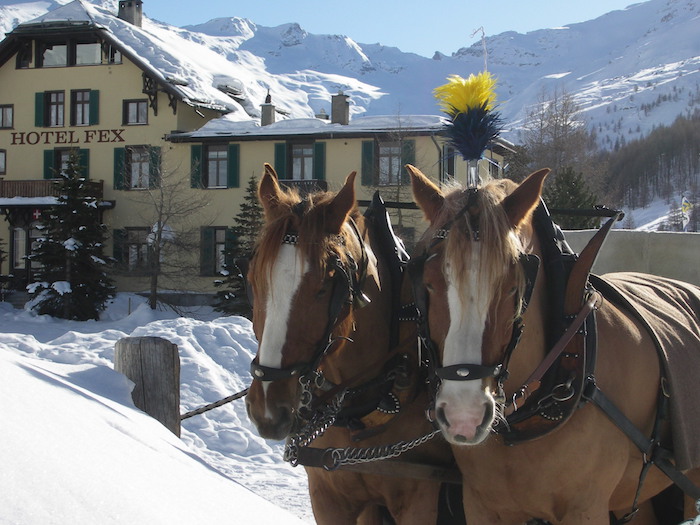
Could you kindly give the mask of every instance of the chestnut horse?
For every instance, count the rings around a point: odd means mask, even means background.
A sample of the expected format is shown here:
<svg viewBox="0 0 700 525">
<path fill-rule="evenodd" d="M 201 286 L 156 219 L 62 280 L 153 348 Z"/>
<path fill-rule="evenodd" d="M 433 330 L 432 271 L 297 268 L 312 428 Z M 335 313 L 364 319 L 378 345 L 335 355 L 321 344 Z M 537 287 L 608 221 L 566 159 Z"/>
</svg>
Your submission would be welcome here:
<svg viewBox="0 0 700 525">
<path fill-rule="evenodd" d="M 412 443 L 400 457 L 441 467 L 455 465 L 449 446 L 424 417 L 428 399 L 418 364 L 415 322 L 402 323 L 402 331 L 392 343 L 393 298 L 401 291 L 401 279 L 393 279 L 376 232 L 357 210 L 354 186 L 355 172 L 349 174 L 340 192 L 317 192 L 302 197 L 295 191 L 281 189 L 273 168 L 266 164 L 257 192 L 264 211 L 264 224 L 245 276 L 253 297 L 253 328 L 260 345 L 252 367 L 253 380 L 246 401 L 248 413 L 262 437 L 277 440 L 287 439 L 288 460 L 305 464 L 315 520 L 321 524 L 380 523 L 377 508 L 384 505 L 397 523 L 422 525 L 436 522 L 440 480 L 427 476 L 397 476 L 394 463 L 386 462 L 382 475 L 341 469 L 330 471 L 323 467 L 336 467 L 325 449 L 368 449 L 404 442 Z M 304 453 L 322 452 L 319 463 L 304 463 Z M 313 427 L 318 412 L 325 414 L 317 427 Z M 330 427 L 324 416 L 336 419 L 336 424 Z M 306 446 L 312 439 L 315 449 Z M 335 415 L 333 406 L 341 408 Z"/>
<path fill-rule="evenodd" d="M 676 444 L 680 417 L 674 411 L 674 389 L 644 320 L 630 315 L 621 296 L 646 297 L 659 313 L 651 317 L 677 324 L 670 339 L 677 347 L 688 340 L 687 354 L 700 355 L 698 320 L 700 289 L 680 282 L 637 274 L 610 274 L 599 279 L 585 271 L 577 294 L 560 304 L 550 292 L 555 283 L 546 270 L 546 237 L 539 234 L 533 218 L 548 170 L 535 172 L 519 185 L 509 180 L 493 181 L 477 189 L 454 189 L 443 192 L 417 169 L 408 165 L 415 200 L 430 225 L 419 245 L 425 250 L 412 271 L 426 316 L 425 338 L 435 346 L 437 383 L 433 412 L 462 472 L 465 515 L 470 525 L 520 524 L 536 517 L 560 525 L 609 524 L 609 509 L 626 513 L 671 484 L 654 459 Z M 697 432 L 690 441 L 690 460 L 681 460 L 676 447 L 675 458 L 695 484 L 699 481 Z M 558 317 L 571 327 L 557 334 L 551 346 L 551 320 Z M 672 423 L 657 414 L 657 402 L 668 406 L 670 396 Z M 609 288 L 632 291 L 615 295 L 597 290 L 608 281 L 616 284 Z M 619 416 L 638 431 L 623 432 L 614 420 Z M 564 380 L 548 386 L 548 374 L 563 374 Z M 677 304 L 666 304 L 665 295 L 680 297 Z M 574 264 L 590 257 L 586 249 Z M 682 414 L 697 420 L 698 410 Z M 526 401 L 531 397 L 538 400 L 533 409 Z M 643 454 L 630 436 L 646 447 Z M 697 387 L 690 398 L 697 405 Z M 686 516 L 692 512 L 686 501 Z"/>
</svg>

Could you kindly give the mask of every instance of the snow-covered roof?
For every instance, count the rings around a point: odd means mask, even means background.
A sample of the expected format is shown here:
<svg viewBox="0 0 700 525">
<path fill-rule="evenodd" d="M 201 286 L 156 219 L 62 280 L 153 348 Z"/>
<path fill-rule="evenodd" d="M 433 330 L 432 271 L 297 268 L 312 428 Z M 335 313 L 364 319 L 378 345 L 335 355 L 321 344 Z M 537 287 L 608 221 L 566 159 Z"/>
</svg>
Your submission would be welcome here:
<svg viewBox="0 0 700 525">
<path fill-rule="evenodd" d="M 217 87 L 222 84 L 220 61 L 225 59 L 210 49 L 198 43 L 182 38 L 170 28 L 144 18 L 143 27 L 139 27 L 119 18 L 113 13 L 101 7 L 79 0 L 75 0 L 17 26 L 9 36 L 38 33 L 48 30 L 64 29 L 74 31 L 83 29 L 99 32 L 101 36 L 119 49 L 127 57 L 150 76 L 167 92 L 192 106 L 206 108 L 225 113 L 231 112 L 238 113 L 238 118 L 250 118 L 237 101 Z M 229 78 L 225 85 L 235 84 L 236 78 Z M 240 91 L 234 94 L 239 98 L 244 97 L 244 93 Z"/>
<path fill-rule="evenodd" d="M 89 24 L 93 25 L 96 22 L 86 9 L 81 0 L 74 1 L 50 11 L 36 18 L 23 23 L 21 26 L 26 27 L 41 25 L 41 26 L 57 24 L 63 25 L 67 24 Z"/>
<path fill-rule="evenodd" d="M 360 117 L 352 120 L 346 125 L 339 124 L 316 118 L 303 118 L 282 120 L 265 126 L 256 121 L 240 122 L 225 115 L 207 122 L 202 128 L 195 131 L 170 135 L 169 139 L 175 142 L 186 142 L 210 139 L 233 138 L 255 140 L 288 135 L 292 136 L 315 135 L 329 136 L 358 135 L 378 133 L 436 133 L 442 130 L 446 120 L 438 115 L 401 115 Z"/>
</svg>

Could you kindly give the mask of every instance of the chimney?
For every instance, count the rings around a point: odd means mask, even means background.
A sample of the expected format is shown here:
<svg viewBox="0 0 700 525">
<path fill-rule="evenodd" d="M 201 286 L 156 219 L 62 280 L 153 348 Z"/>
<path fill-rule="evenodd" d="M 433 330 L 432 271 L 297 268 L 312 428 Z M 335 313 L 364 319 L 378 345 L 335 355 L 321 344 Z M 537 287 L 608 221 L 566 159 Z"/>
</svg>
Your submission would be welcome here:
<svg viewBox="0 0 700 525">
<path fill-rule="evenodd" d="M 349 125 L 349 104 L 348 97 L 341 92 L 332 96 L 331 113 L 331 123 L 335 123 L 343 125 Z"/>
<path fill-rule="evenodd" d="M 118 18 L 126 21 L 133 25 L 140 27 L 142 26 L 142 19 L 143 15 L 142 8 L 143 0 L 120 0 L 118 8 Z"/>
<path fill-rule="evenodd" d="M 261 126 L 266 126 L 274 123 L 276 114 L 274 105 L 271 100 L 271 96 L 268 89 L 267 97 L 266 95 L 265 101 L 261 106 Z"/>
</svg>

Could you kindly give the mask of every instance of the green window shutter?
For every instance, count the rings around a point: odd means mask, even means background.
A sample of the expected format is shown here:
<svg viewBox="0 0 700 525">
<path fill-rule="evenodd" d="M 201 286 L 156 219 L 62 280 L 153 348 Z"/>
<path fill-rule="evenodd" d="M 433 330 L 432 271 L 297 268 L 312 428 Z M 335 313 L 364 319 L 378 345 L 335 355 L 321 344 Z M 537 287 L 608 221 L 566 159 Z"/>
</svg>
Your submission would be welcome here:
<svg viewBox="0 0 700 525">
<path fill-rule="evenodd" d="M 90 149 L 78 149 L 78 165 L 80 170 L 80 174 L 84 179 L 89 179 L 89 165 Z"/>
<path fill-rule="evenodd" d="M 314 145 L 313 174 L 313 178 L 317 180 L 325 180 L 325 172 L 326 144 L 323 142 L 315 142 Z"/>
<path fill-rule="evenodd" d="M 55 178 L 54 161 L 55 163 L 55 154 L 54 150 L 44 150 L 44 162 L 43 179 L 51 179 Z"/>
<path fill-rule="evenodd" d="M 274 167 L 279 179 L 286 179 L 287 150 L 286 143 L 276 143 L 274 146 Z"/>
<path fill-rule="evenodd" d="M 125 229 L 114 229 L 113 232 L 113 257 L 117 263 L 123 263 L 127 261 L 126 255 L 128 234 Z"/>
<path fill-rule="evenodd" d="M 119 190 L 126 189 L 125 178 L 126 156 L 126 148 L 114 148 L 114 189 Z"/>
<path fill-rule="evenodd" d="M 200 246 L 200 276 L 215 276 L 215 229 L 211 227 L 201 227 Z"/>
<path fill-rule="evenodd" d="M 191 188 L 202 188 L 202 157 L 203 149 L 202 145 L 191 145 Z"/>
<path fill-rule="evenodd" d="M 95 125 L 99 124 L 99 90 L 91 90 L 89 98 L 89 125 Z"/>
<path fill-rule="evenodd" d="M 150 156 L 149 171 L 149 188 L 159 187 L 162 174 L 161 173 L 161 148 L 156 146 L 151 146 L 149 152 Z"/>
<path fill-rule="evenodd" d="M 375 144 L 373 140 L 363 141 L 362 145 L 361 174 L 361 185 L 370 186 L 374 184 L 374 155 Z"/>
<path fill-rule="evenodd" d="M 44 101 L 45 97 L 43 92 L 35 93 L 35 127 L 44 127 Z"/>
<path fill-rule="evenodd" d="M 401 184 L 409 184 L 410 180 L 409 176 L 404 166 L 407 164 L 415 165 L 415 140 L 404 140 L 402 143 L 402 156 L 401 179 Z"/>
<path fill-rule="evenodd" d="M 237 144 L 230 144 L 228 147 L 228 152 L 227 167 L 228 171 L 227 176 L 227 188 L 236 188 L 240 187 L 240 146 Z"/>
</svg>

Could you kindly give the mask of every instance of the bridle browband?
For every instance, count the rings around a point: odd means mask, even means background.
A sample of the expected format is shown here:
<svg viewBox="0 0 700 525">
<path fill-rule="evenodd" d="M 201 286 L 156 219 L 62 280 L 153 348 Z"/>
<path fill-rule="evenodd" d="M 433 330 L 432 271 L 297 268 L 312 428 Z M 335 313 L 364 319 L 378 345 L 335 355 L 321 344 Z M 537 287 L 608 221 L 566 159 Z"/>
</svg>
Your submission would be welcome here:
<svg viewBox="0 0 700 525">
<path fill-rule="evenodd" d="M 345 306 L 352 306 L 359 309 L 371 302 L 363 290 L 367 275 L 369 261 L 366 245 L 354 220 L 349 216 L 348 223 L 359 243 L 361 254 L 359 264 L 346 250 L 346 265 L 338 254 L 333 254 L 328 266 L 335 270 L 333 277 L 333 286 L 329 309 L 328 322 L 323 336 L 316 345 L 316 350 L 311 360 L 305 363 L 300 363 L 284 368 L 270 367 L 259 364 L 257 355 L 251 364 L 251 373 L 255 379 L 266 382 L 281 380 L 296 376 L 302 378 L 316 371 L 324 357 L 329 353 L 335 342 L 341 339 L 353 341 L 346 337 L 334 337 L 332 333 L 341 318 L 342 312 Z M 287 232 L 282 239 L 282 244 L 297 245 L 299 241 L 299 234 L 295 232 Z M 248 268 L 248 260 L 238 260 L 237 264 L 242 273 L 247 274 Z M 246 283 L 249 300 L 252 304 L 253 295 L 247 278 Z M 345 239 L 338 235 L 340 245 L 345 245 Z"/>
<path fill-rule="evenodd" d="M 469 225 L 473 242 L 480 242 L 478 214 L 473 213 L 478 195 L 478 188 L 469 188 L 466 203 L 453 218 L 435 232 L 429 245 L 422 255 L 411 260 L 408 265 L 408 271 L 411 279 L 418 316 L 418 332 L 422 347 L 426 349 L 427 355 L 423 360 L 428 368 L 431 381 L 435 378 L 438 382 L 443 380 L 458 381 L 480 380 L 492 377 L 497 381 L 499 398 L 504 398 L 503 385 L 508 376 L 508 364 L 511 355 L 520 340 L 524 326 L 522 320 L 529 304 L 540 263 L 539 257 L 534 254 L 521 254 L 519 260 L 524 272 L 525 283 L 518 315 L 514 320 L 510 339 L 505 349 L 503 361 L 495 366 L 469 363 L 438 367 L 438 359 L 437 348 L 429 333 L 428 318 L 428 294 L 422 283 L 424 263 L 432 257 L 431 250 L 437 245 L 446 240 L 454 223 L 465 214 L 469 213 Z M 430 395 L 435 395 L 439 384 L 434 384 Z"/>
</svg>

